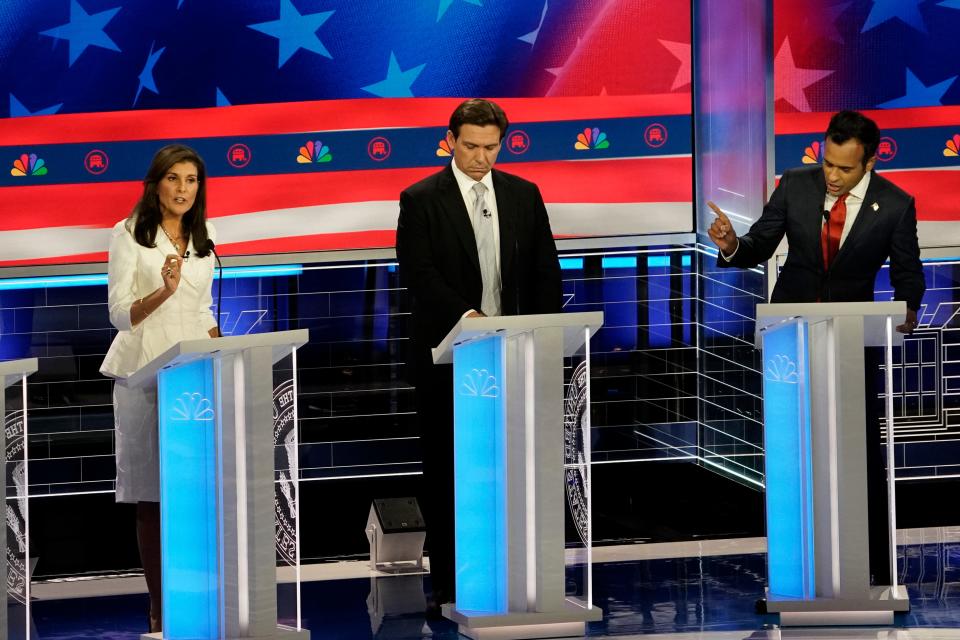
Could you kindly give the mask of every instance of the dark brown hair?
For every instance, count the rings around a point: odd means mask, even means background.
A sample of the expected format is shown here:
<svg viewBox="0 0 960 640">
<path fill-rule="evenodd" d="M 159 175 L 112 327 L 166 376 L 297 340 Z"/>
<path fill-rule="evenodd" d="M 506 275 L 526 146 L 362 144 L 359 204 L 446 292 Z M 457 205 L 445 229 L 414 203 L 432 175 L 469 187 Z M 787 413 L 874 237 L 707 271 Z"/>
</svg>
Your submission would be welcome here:
<svg viewBox="0 0 960 640">
<path fill-rule="evenodd" d="M 159 205 L 158 184 L 167 174 L 173 165 L 183 162 L 193 163 L 197 167 L 198 189 L 194 203 L 190 210 L 185 213 L 181 221 L 181 233 L 192 240 L 197 257 L 206 257 L 210 253 L 206 223 L 206 179 L 205 164 L 197 152 L 188 146 L 180 144 L 172 144 L 159 149 L 153 158 L 143 181 L 143 191 L 129 218 L 133 223 L 133 235 L 139 245 L 151 248 L 156 246 L 156 235 L 162 220 L 162 213 Z"/>
<path fill-rule="evenodd" d="M 479 126 L 496 125 L 500 131 L 500 140 L 504 139 L 509 123 L 506 114 L 500 106 L 489 100 L 475 98 L 464 101 L 455 109 L 450 118 L 449 127 L 455 140 L 459 137 L 461 125 L 468 124 Z"/>
</svg>

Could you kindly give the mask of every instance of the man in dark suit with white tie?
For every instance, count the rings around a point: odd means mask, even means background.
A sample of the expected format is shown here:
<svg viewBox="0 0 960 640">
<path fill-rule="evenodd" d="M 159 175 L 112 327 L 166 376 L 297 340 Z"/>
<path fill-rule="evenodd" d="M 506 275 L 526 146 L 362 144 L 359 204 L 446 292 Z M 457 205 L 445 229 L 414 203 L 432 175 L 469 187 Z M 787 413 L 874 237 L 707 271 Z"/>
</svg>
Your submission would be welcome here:
<svg viewBox="0 0 960 640">
<path fill-rule="evenodd" d="M 788 240 L 788 253 L 771 296 L 771 303 L 873 301 L 877 273 L 889 257 L 894 299 L 907 302 L 906 319 L 896 330 L 910 334 L 917 326 L 917 315 L 925 287 L 918 243 L 914 198 L 874 171 L 880 132 L 875 122 L 856 111 L 840 111 L 832 117 L 826 132 L 822 165 L 786 170 L 760 217 L 745 236 L 738 237 L 725 214 L 712 202 L 707 203 L 717 215 L 707 233 L 720 250 L 717 263 L 721 267 L 751 268 L 770 259 L 785 234 Z M 873 375 L 867 375 L 867 452 L 871 574 L 876 585 L 890 585 L 886 483 L 876 397 L 883 387 L 877 388 Z M 868 371 L 875 371 L 881 364 L 872 349 L 867 350 Z"/>
<path fill-rule="evenodd" d="M 480 315 L 511 315 L 561 312 L 562 288 L 558 257 L 543 199 L 535 184 L 493 168 L 509 123 L 501 107 L 488 100 L 472 99 L 461 103 L 451 115 L 446 140 L 453 152 L 452 164 L 401 192 L 397 239 L 397 250 L 401 279 L 412 297 L 412 329 L 418 421 L 423 452 L 425 505 L 433 594 L 428 613 L 454 598 L 453 393 L 451 365 L 434 365 L 430 353 L 462 317 Z"/>
</svg>

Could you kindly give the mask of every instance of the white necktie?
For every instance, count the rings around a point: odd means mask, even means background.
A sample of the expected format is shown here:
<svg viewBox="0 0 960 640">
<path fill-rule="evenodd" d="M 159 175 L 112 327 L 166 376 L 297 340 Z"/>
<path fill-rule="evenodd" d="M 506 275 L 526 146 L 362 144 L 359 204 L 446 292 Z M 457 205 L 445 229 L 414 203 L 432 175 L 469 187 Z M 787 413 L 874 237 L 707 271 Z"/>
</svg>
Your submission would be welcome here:
<svg viewBox="0 0 960 640">
<path fill-rule="evenodd" d="M 495 245 L 494 240 L 493 220 L 485 205 L 484 197 L 487 187 L 481 183 L 477 183 L 472 187 L 475 197 L 472 218 L 480 265 L 483 287 L 482 294 L 481 311 L 487 316 L 495 316 L 500 315 L 500 285 L 497 270 Z"/>
</svg>

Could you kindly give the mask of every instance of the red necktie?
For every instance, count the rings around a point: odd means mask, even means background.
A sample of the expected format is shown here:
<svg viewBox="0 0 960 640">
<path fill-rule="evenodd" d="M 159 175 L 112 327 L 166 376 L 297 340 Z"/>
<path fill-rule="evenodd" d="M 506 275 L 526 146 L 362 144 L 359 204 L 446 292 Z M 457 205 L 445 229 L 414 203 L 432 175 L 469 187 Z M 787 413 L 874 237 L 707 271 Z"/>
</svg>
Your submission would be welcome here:
<svg viewBox="0 0 960 640">
<path fill-rule="evenodd" d="M 845 200 L 849 194 L 847 193 L 838 198 L 832 207 L 830 211 L 829 217 L 823 226 L 821 232 L 821 242 L 824 265 L 825 269 L 829 269 L 839 250 L 841 237 L 845 222 L 846 212 Z"/>
</svg>

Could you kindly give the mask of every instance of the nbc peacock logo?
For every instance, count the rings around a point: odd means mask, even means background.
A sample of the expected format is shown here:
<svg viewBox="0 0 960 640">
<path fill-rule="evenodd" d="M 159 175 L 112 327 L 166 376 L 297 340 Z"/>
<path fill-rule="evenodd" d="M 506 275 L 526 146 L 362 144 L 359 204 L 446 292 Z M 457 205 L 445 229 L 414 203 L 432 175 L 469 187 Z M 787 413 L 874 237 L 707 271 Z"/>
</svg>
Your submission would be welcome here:
<svg viewBox="0 0 960 640">
<path fill-rule="evenodd" d="M 45 165 L 45 161 L 33 153 L 29 154 L 24 153 L 13 162 L 13 167 L 10 172 L 12 176 L 16 177 L 35 176 L 42 176 L 48 174 L 48 169 Z"/>
<path fill-rule="evenodd" d="M 496 378 L 485 369 L 473 369 L 464 378 L 461 384 L 460 395 L 465 396 L 475 396 L 491 398 L 495 398 L 499 396 L 499 388 L 497 384 Z"/>
<path fill-rule="evenodd" d="M 300 147 L 297 162 L 301 164 L 318 163 L 324 163 L 332 161 L 332 155 L 328 146 L 324 145 L 320 140 L 308 141 Z"/>
<path fill-rule="evenodd" d="M 441 139 L 436 150 L 436 156 L 441 157 L 448 157 L 452 156 L 452 151 L 446 138 Z"/>
<path fill-rule="evenodd" d="M 946 157 L 960 157 L 960 134 L 955 134 L 952 138 L 947 140 L 942 153 Z"/>
<path fill-rule="evenodd" d="M 802 160 L 802 164 L 820 164 L 822 161 L 822 155 L 823 151 L 821 143 L 819 141 L 815 141 L 805 148 Z"/>
<path fill-rule="evenodd" d="M 578 133 L 574 148 L 578 150 L 607 149 L 610 145 L 610 141 L 607 138 L 606 133 L 602 132 L 597 127 L 589 128 L 589 127 Z"/>
<path fill-rule="evenodd" d="M 765 380 L 773 382 L 780 382 L 790 384 L 799 384 L 801 372 L 798 369 L 796 363 L 787 355 L 783 354 L 779 354 L 767 361 L 765 371 Z"/>
</svg>

